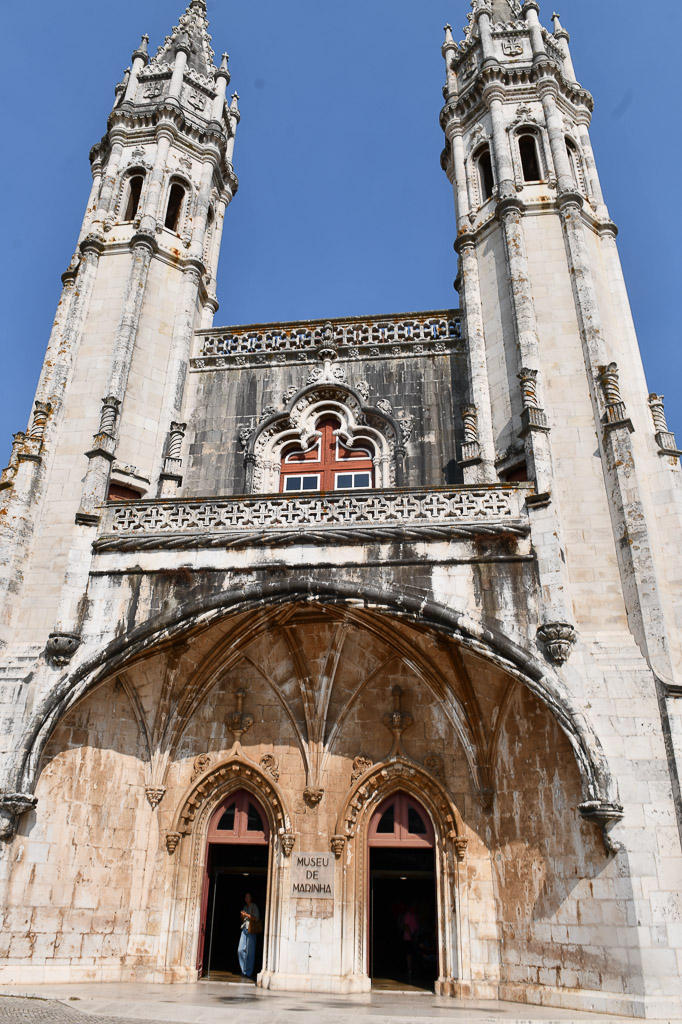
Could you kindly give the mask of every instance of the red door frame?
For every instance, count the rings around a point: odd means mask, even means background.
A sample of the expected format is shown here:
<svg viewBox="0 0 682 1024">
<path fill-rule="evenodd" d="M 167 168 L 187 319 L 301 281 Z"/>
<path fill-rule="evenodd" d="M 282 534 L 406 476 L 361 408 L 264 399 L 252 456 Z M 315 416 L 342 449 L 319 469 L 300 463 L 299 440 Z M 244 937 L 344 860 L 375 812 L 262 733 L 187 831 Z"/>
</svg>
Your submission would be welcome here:
<svg viewBox="0 0 682 1024">
<path fill-rule="evenodd" d="M 201 905 L 199 937 L 197 952 L 197 971 L 202 975 L 205 952 L 206 927 L 210 881 L 210 845 L 269 845 L 269 829 L 267 817 L 259 800 L 243 789 L 234 792 L 222 802 L 213 814 L 209 822 L 205 852 L 204 878 Z M 263 830 L 248 830 L 248 806 L 250 802 L 257 811 L 263 825 Z M 235 809 L 233 830 L 217 828 L 223 816 L 234 804 Z"/>
<path fill-rule="evenodd" d="M 371 915 L 370 911 L 371 891 L 370 854 L 371 848 L 388 848 L 403 847 L 427 849 L 435 849 L 435 830 L 430 815 L 419 801 L 403 791 L 396 791 L 383 800 L 370 819 L 366 851 L 366 905 L 367 909 L 366 926 L 367 941 L 366 946 L 366 973 L 370 976 L 371 934 Z M 407 826 L 408 822 L 408 811 L 411 806 L 419 815 L 426 827 L 426 833 L 419 834 L 409 833 Z M 393 833 L 377 833 L 377 828 L 382 817 L 392 803 L 395 805 Z M 437 887 L 435 897 L 438 903 Z"/>
</svg>

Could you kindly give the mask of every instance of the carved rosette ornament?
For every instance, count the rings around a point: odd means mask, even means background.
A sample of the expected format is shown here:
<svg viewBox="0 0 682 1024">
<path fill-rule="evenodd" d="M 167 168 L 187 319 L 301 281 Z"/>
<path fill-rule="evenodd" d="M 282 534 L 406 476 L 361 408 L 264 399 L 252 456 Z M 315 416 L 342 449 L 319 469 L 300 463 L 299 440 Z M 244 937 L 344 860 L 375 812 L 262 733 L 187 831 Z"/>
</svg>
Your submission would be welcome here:
<svg viewBox="0 0 682 1024">
<path fill-rule="evenodd" d="M 280 835 L 280 840 L 283 852 L 286 857 L 290 856 L 295 844 L 295 836 L 293 833 L 285 832 Z"/>
<path fill-rule="evenodd" d="M 0 840 L 10 840 L 15 834 L 19 818 L 25 813 L 35 808 L 38 801 L 34 794 L 15 793 L 0 793 Z"/>
<path fill-rule="evenodd" d="M 568 659 L 576 639 L 576 630 L 571 624 L 562 622 L 545 623 L 537 630 L 537 636 L 546 648 L 550 658 L 559 664 L 565 663 Z"/>
<path fill-rule="evenodd" d="M 65 632 L 53 632 L 49 635 L 45 650 L 47 657 L 56 667 L 63 667 L 69 662 L 76 652 L 81 643 L 81 637 L 77 634 Z"/>
<path fill-rule="evenodd" d="M 309 806 L 315 806 L 320 803 L 324 794 L 324 789 L 319 787 L 306 787 L 304 790 L 303 795 L 306 802 Z"/>
<path fill-rule="evenodd" d="M 442 779 L 444 774 L 443 759 L 439 754 L 428 754 L 424 760 L 424 767 L 429 771 L 437 778 Z"/>
<path fill-rule="evenodd" d="M 178 846 L 182 837 L 181 833 L 177 832 L 168 832 L 166 835 L 166 846 L 169 854 L 172 855 Z"/>
<path fill-rule="evenodd" d="M 279 769 L 278 762 L 275 756 L 270 753 L 265 753 L 260 760 L 260 765 L 264 772 L 270 775 L 275 781 L 279 781 Z"/>
<path fill-rule="evenodd" d="M 346 838 L 343 834 L 336 834 L 331 837 L 330 844 L 331 849 L 337 859 L 341 857 L 345 848 Z"/>
<path fill-rule="evenodd" d="M 374 762 L 369 758 L 359 754 L 353 761 L 351 777 L 351 784 L 355 783 L 356 781 L 372 767 Z"/>
<path fill-rule="evenodd" d="M 145 786 L 145 793 L 151 807 L 154 809 L 159 805 L 166 792 L 166 787 L 162 786 Z"/>
<path fill-rule="evenodd" d="M 190 782 L 194 782 L 197 777 L 205 772 L 210 767 L 213 762 L 213 758 L 210 754 L 206 753 L 197 756 L 194 761 L 193 770 L 191 777 Z"/>
</svg>

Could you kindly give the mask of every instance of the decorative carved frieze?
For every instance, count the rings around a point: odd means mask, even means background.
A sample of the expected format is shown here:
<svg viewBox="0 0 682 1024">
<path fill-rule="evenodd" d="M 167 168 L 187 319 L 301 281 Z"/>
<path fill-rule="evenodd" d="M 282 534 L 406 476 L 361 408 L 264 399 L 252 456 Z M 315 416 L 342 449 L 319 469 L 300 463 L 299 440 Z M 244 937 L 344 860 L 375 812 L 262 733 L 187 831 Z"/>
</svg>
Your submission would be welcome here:
<svg viewBox="0 0 682 1024">
<path fill-rule="evenodd" d="M 246 328 L 222 328 L 203 333 L 200 347 L 192 365 L 197 369 L 229 366 L 238 355 L 255 364 L 263 354 L 281 354 L 289 361 L 300 362 L 315 358 L 335 360 L 390 354 L 401 356 L 446 351 L 446 343 L 455 344 L 461 339 L 461 320 L 450 311 L 438 311 L 432 314 L 415 314 L 392 319 L 370 318 L 360 320 L 325 322 L 291 322 L 274 325 L 256 325 Z"/>
<path fill-rule="evenodd" d="M 568 623 L 560 622 L 544 623 L 537 631 L 538 638 L 544 644 L 551 659 L 559 664 L 565 663 L 568 659 L 576 639 L 576 632 L 574 626 Z"/>
<path fill-rule="evenodd" d="M 81 638 L 78 634 L 66 632 L 52 632 L 49 636 L 45 649 L 47 657 L 55 666 L 62 667 L 69 662 L 76 652 L 81 642 Z"/>
<path fill-rule="evenodd" d="M 130 540 L 134 548 L 173 544 L 173 535 L 196 540 L 195 546 L 212 545 L 212 538 L 222 537 L 221 544 L 250 543 L 254 535 L 263 543 L 265 531 L 272 531 L 272 542 L 283 542 L 289 534 L 299 539 L 302 528 L 323 536 L 336 537 L 346 528 L 350 538 L 361 539 L 370 536 L 359 531 L 382 529 L 388 538 L 397 529 L 415 530 L 415 539 L 447 534 L 454 529 L 462 536 L 477 534 L 498 525 L 519 534 L 527 533 L 526 490 L 523 486 L 502 485 L 482 488 L 392 490 L 318 495 L 274 496 L 198 501 L 146 501 L 109 504 L 104 511 L 101 533 L 107 536 L 96 543 L 100 550 L 128 546 L 119 542 Z"/>
</svg>

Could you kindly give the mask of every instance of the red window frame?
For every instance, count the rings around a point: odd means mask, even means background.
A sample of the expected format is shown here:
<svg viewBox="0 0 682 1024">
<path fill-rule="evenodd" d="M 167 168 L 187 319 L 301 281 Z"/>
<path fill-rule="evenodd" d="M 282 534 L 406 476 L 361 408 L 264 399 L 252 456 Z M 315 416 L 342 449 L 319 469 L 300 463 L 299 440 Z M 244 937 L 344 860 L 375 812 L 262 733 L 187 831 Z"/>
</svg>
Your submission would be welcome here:
<svg viewBox="0 0 682 1024">
<path fill-rule="evenodd" d="M 233 843 L 259 845 L 267 844 L 269 837 L 269 830 L 267 818 L 259 801 L 244 789 L 230 795 L 213 814 L 210 821 L 208 831 L 208 843 Z M 248 830 L 248 813 L 249 803 L 258 812 L 263 826 L 263 830 Z M 233 829 L 219 829 L 218 826 L 223 816 L 233 805 L 235 809 Z"/>
<path fill-rule="evenodd" d="M 387 798 L 374 813 L 371 819 L 368 836 L 368 844 L 372 847 L 393 847 L 397 845 L 418 848 L 433 848 L 435 844 L 435 835 L 433 826 L 430 816 L 419 802 L 402 791 Z M 394 810 L 394 827 L 393 832 L 378 832 L 378 827 L 382 818 L 392 805 Z M 410 833 L 408 825 L 410 808 L 417 813 L 425 827 L 425 833 Z"/>
<path fill-rule="evenodd" d="M 340 428 L 340 422 L 336 417 L 329 415 L 318 420 L 316 428 L 320 436 L 306 452 L 296 442 L 286 446 L 282 453 L 280 473 L 280 491 L 284 493 L 297 494 L 306 493 L 306 490 L 286 491 L 286 479 L 293 476 L 318 476 L 318 485 L 314 490 L 327 491 L 337 489 L 337 475 L 341 473 L 367 473 L 369 477 L 369 488 L 374 487 L 374 467 L 372 453 L 369 447 L 347 448 L 335 434 Z"/>
</svg>

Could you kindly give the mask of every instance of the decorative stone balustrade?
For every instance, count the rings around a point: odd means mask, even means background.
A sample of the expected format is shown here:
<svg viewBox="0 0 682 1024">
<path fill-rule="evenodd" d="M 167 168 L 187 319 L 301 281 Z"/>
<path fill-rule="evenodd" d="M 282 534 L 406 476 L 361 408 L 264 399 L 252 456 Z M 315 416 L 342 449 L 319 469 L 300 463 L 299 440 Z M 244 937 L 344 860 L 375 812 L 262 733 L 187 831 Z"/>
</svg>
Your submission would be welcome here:
<svg viewBox="0 0 682 1024">
<path fill-rule="evenodd" d="M 100 535 L 95 544 L 96 550 L 207 547 L 236 547 L 301 543 L 307 540 L 361 543 L 380 539 L 422 541 L 457 537 L 473 539 L 499 534 L 523 536 L 529 532 L 524 501 L 531 485 L 525 484 L 438 489 L 399 489 L 300 495 L 279 495 L 176 501 L 157 500 L 108 504 L 102 517 Z"/>
<path fill-rule="evenodd" d="M 198 346 L 191 365 L 195 370 L 231 365 L 260 364 L 273 361 L 301 362 L 315 359 L 321 346 L 332 343 L 340 359 L 417 355 L 445 353 L 461 340 L 461 322 L 458 314 L 450 309 L 425 313 L 404 314 L 394 317 L 374 317 L 327 321 L 322 320 L 211 329 L 198 335 Z M 330 324 L 332 331 L 331 339 L 325 330 Z"/>
</svg>

